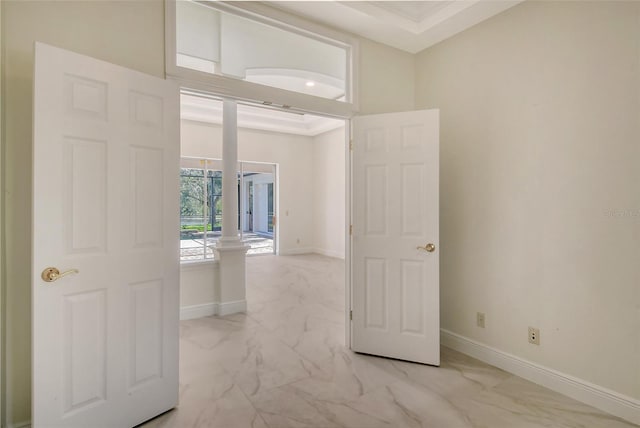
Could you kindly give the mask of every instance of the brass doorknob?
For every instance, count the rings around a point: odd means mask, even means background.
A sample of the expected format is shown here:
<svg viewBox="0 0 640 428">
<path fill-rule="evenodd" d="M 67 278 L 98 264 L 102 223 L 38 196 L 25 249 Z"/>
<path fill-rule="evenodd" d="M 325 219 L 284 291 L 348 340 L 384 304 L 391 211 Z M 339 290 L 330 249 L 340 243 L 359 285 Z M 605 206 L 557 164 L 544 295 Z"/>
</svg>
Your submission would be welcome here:
<svg viewBox="0 0 640 428">
<path fill-rule="evenodd" d="M 40 277 L 46 282 L 52 282 L 58 279 L 71 274 L 76 274 L 80 271 L 76 269 L 71 269 L 62 273 L 58 269 L 54 267 L 49 267 L 44 269 Z"/>
<path fill-rule="evenodd" d="M 434 252 L 436 247 L 435 246 L 433 243 L 428 243 L 427 245 L 423 246 L 418 246 L 417 249 L 419 250 L 423 250 L 429 252 Z"/>
</svg>

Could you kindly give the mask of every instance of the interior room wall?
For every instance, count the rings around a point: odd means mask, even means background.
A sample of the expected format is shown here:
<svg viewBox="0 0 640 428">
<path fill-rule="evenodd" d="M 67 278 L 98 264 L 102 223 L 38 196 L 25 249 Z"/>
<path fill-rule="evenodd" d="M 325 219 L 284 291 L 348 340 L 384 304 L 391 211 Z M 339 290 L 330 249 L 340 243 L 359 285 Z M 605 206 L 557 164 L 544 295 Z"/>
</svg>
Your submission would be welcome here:
<svg viewBox="0 0 640 428">
<path fill-rule="evenodd" d="M 343 126 L 339 128 L 314 137 L 313 150 L 313 196 L 314 252 L 332 257 L 345 258 L 345 252 L 345 130 Z"/>
<path fill-rule="evenodd" d="M 214 314 L 213 304 L 220 301 L 219 292 L 219 268 L 218 263 L 182 263 L 180 271 L 180 315 L 181 319 L 190 319 Z"/>
<path fill-rule="evenodd" d="M 381 44 L 365 39 L 360 39 L 359 48 L 359 114 L 372 114 L 413 110 L 415 106 L 415 84 L 416 80 L 415 55 Z"/>
<path fill-rule="evenodd" d="M 111 2 L 95 1 L 2 1 L 3 26 L 4 72 L 5 83 L 3 96 L 5 104 L 4 141 L 5 156 L 2 169 L 4 174 L 6 275 L 6 390 L 1 392 L 6 402 L 5 420 L 10 424 L 20 424 L 30 419 L 31 292 L 31 186 L 33 51 L 34 42 L 39 41 L 91 56 L 160 77 L 164 76 L 164 7 L 161 1 L 146 2 L 134 1 Z"/>
<path fill-rule="evenodd" d="M 417 108 L 441 108 L 441 327 L 499 350 L 576 377 L 636 399 L 640 398 L 640 209 L 640 2 L 525 2 L 417 55 Z M 527 340 L 528 325 L 540 328 L 540 346 L 530 345 Z M 477 311 L 486 313 L 486 329 L 475 327 Z"/>
</svg>

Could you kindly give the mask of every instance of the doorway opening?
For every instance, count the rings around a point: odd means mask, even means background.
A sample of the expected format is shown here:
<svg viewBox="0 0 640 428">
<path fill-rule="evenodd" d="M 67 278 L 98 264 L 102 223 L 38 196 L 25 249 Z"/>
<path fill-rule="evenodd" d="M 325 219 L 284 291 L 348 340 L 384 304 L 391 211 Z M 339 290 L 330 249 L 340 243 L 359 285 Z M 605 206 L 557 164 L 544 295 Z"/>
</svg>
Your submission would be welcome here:
<svg viewBox="0 0 640 428">
<path fill-rule="evenodd" d="M 288 255 L 310 253 L 318 253 L 340 258 L 345 258 L 345 205 L 346 179 L 345 172 L 346 142 L 345 121 L 326 117 L 281 110 L 239 102 L 238 107 L 238 198 L 238 233 L 251 248 L 248 254 L 271 254 Z M 219 234 L 222 213 L 221 198 L 222 102 L 218 99 L 190 92 L 181 94 L 181 145 L 183 180 L 183 190 L 191 184 L 187 180 L 200 180 L 201 198 L 188 198 L 184 191 L 182 195 L 181 254 L 183 261 L 206 260 L 214 257 L 215 242 Z M 189 200 L 195 201 L 195 207 L 189 207 Z M 203 184 L 205 173 L 210 184 Z"/>
<path fill-rule="evenodd" d="M 277 219 L 275 208 L 277 183 L 276 182 L 276 164 L 248 162 L 241 162 L 241 170 L 239 186 L 239 215 L 240 235 L 244 242 L 249 245 L 248 255 L 267 254 L 276 254 L 276 244 L 275 223 Z"/>
</svg>

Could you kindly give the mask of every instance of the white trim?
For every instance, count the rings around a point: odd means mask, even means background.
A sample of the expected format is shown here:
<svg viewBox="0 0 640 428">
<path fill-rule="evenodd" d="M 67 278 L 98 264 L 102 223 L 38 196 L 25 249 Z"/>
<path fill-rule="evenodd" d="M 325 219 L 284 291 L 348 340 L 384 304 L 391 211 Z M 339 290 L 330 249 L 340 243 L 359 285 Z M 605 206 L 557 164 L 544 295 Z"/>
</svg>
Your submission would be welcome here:
<svg viewBox="0 0 640 428">
<path fill-rule="evenodd" d="M 349 61 L 347 62 L 345 96 L 350 102 L 346 103 L 350 108 L 350 113 L 348 117 L 359 111 L 359 94 L 357 82 L 359 68 L 359 40 L 352 35 L 280 9 L 257 2 L 236 2 L 232 1 L 214 2 L 207 0 L 200 0 L 200 2 L 212 4 L 215 8 L 251 19 L 327 43 L 347 49 Z"/>
<path fill-rule="evenodd" d="M 208 270 L 217 268 L 219 264 L 219 260 L 215 259 L 202 259 L 204 260 L 190 261 L 182 261 L 180 264 L 180 272 L 203 270 Z"/>
<path fill-rule="evenodd" d="M 311 250 L 313 251 L 312 252 L 317 254 L 329 257 L 336 258 L 344 260 L 345 258 L 345 254 L 340 252 L 332 251 L 320 248 L 315 248 Z"/>
<path fill-rule="evenodd" d="M 352 144 L 352 120 L 345 121 L 345 189 L 345 296 L 345 346 L 351 350 L 352 324 L 351 320 L 352 286 L 352 236 L 351 236 L 352 214 L 352 152 L 351 148 Z"/>
<path fill-rule="evenodd" d="M 0 172 L 0 189 L 4 189 L 0 194 L 0 427 L 6 422 L 6 398 L 9 392 L 5 381 L 6 377 L 5 373 L 6 357 L 5 359 L 6 347 L 5 339 L 6 319 L 6 294 L 5 245 L 4 204 L 5 194 L 4 187 L 4 162 L 5 140 L 5 122 L 4 117 L 6 97 L 2 96 L 0 99 L 0 168 L 3 172 Z M 4 58 L 5 54 L 5 43 L 0 43 L 0 84 L 0 93 L 4 94 L 5 86 L 5 75 L 4 70 L 5 62 Z M 2 12 L 2 6 L 0 6 L 0 42 L 2 41 L 4 34 L 4 30 Z"/>
<path fill-rule="evenodd" d="M 246 300 L 238 300 L 240 301 L 225 302 L 216 304 L 217 308 L 216 315 L 223 316 L 238 313 L 245 313 L 247 309 L 247 304 Z"/>
<path fill-rule="evenodd" d="M 285 256 L 297 255 L 306 254 L 311 254 L 315 252 L 313 248 L 296 248 L 292 249 L 280 251 L 280 255 Z"/>
<path fill-rule="evenodd" d="M 473 357 L 511 373 L 592 406 L 606 412 L 636 424 L 640 424 L 640 400 L 627 396 L 589 382 L 507 353 L 444 329 L 441 329 L 441 341 L 442 345 Z"/>
<path fill-rule="evenodd" d="M 210 316 L 217 315 L 217 303 L 206 303 L 208 304 L 203 304 L 187 306 L 180 308 L 180 320 L 187 320 Z"/>
<path fill-rule="evenodd" d="M 7 428 L 31 428 L 31 421 L 29 420 L 25 421 L 24 421 L 11 424 L 12 423 L 7 424 Z"/>
<path fill-rule="evenodd" d="M 239 300 L 241 301 L 236 301 L 220 303 L 209 303 L 180 307 L 180 320 L 187 320 L 211 316 L 223 316 L 238 313 L 246 312 L 247 305 L 246 300 Z"/>
<path fill-rule="evenodd" d="M 358 40 L 348 35 L 336 36 L 342 34 L 310 22 L 290 14 L 261 5 L 239 4 L 230 5 L 216 2 L 213 7 L 226 11 L 233 10 L 235 14 L 257 17 L 262 17 L 261 20 L 289 30 L 297 29 L 300 34 L 313 35 L 319 40 L 327 41 L 333 39 L 334 43 L 343 44 L 350 54 L 350 60 L 347 65 L 346 75 L 350 78 L 351 87 L 344 88 L 351 93 L 351 102 L 342 102 L 271 87 L 229 77 L 211 74 L 181 67 L 176 64 L 176 0 L 165 0 L 165 69 L 167 78 L 177 81 L 182 89 L 188 89 L 197 92 L 213 93 L 223 97 L 260 103 L 267 102 L 280 106 L 285 106 L 292 111 L 298 111 L 318 114 L 347 119 L 357 112 L 358 106 L 357 76 L 358 54 Z M 205 1 L 200 3 L 211 3 Z"/>
</svg>

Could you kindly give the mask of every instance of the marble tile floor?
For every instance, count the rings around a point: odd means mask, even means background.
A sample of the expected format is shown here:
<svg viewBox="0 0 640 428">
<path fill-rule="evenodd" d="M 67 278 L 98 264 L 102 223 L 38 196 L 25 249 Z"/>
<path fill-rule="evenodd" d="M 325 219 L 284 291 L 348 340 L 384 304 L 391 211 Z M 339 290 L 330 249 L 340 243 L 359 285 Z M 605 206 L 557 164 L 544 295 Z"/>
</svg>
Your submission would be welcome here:
<svg viewBox="0 0 640 428">
<path fill-rule="evenodd" d="M 295 428 L 301 427 L 333 428 L 424 427 L 445 428 L 481 427 L 502 428 L 564 427 L 614 428 L 635 426 L 620 419 L 447 348 L 443 348 L 440 368 L 353 353 L 344 347 L 344 263 L 339 260 L 317 255 L 255 257 L 247 260 L 248 313 L 222 317 L 209 317 L 181 322 L 180 403 L 178 407 L 144 424 L 143 428 L 195 427 L 228 428 Z"/>
</svg>

